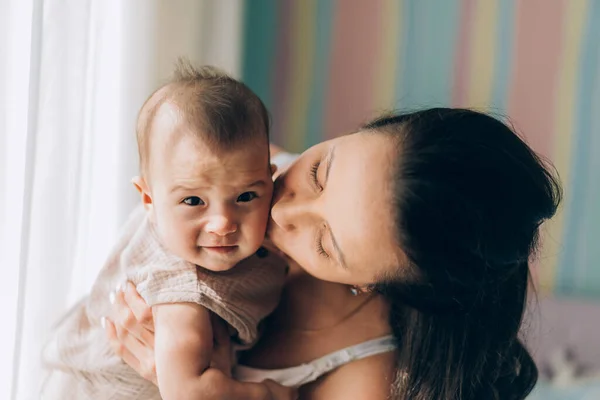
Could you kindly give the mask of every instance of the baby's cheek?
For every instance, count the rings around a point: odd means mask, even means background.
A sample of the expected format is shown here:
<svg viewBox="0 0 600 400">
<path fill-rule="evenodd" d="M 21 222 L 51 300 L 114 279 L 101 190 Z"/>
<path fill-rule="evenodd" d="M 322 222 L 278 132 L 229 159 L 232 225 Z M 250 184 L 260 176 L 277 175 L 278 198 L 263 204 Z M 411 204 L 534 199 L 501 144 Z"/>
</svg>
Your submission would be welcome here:
<svg viewBox="0 0 600 400">
<path fill-rule="evenodd" d="M 261 237 L 261 242 L 263 238 L 264 239 L 269 218 L 271 209 L 271 204 L 272 203 L 268 202 L 267 203 L 260 214 L 260 222 L 257 223 L 258 228 L 256 229 L 259 231 L 257 235 Z"/>
<path fill-rule="evenodd" d="M 172 251 L 179 253 L 191 247 L 195 247 L 196 238 L 195 238 L 191 228 L 185 224 L 179 223 L 174 217 L 169 219 L 164 219 L 161 225 L 161 232 L 163 241 L 170 249 Z"/>
<path fill-rule="evenodd" d="M 262 245 L 265 237 L 267 221 L 268 215 L 257 215 L 250 219 L 246 232 L 247 240 L 255 250 Z"/>
</svg>

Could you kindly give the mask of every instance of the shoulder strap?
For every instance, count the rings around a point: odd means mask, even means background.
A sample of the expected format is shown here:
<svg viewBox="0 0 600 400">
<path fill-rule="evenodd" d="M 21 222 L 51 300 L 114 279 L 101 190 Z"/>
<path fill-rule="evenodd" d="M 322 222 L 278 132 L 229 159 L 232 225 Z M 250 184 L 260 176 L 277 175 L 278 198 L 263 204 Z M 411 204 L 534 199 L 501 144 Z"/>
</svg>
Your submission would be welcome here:
<svg viewBox="0 0 600 400">
<path fill-rule="evenodd" d="M 397 347 L 395 340 L 392 336 L 387 336 L 357 344 L 329 354 L 310 362 L 293 367 L 267 370 L 248 367 L 241 365 L 237 365 L 234 369 L 234 376 L 241 381 L 252 382 L 260 382 L 266 379 L 271 379 L 285 386 L 294 387 L 298 387 L 314 381 L 326 374 L 343 365 L 353 361 L 395 350 Z"/>
<path fill-rule="evenodd" d="M 316 375 L 321 376 L 343 365 L 353 361 L 388 352 L 395 350 L 397 347 L 396 340 L 390 335 L 368 341 L 336 351 L 313 361 L 309 363 L 313 368 Z"/>
</svg>

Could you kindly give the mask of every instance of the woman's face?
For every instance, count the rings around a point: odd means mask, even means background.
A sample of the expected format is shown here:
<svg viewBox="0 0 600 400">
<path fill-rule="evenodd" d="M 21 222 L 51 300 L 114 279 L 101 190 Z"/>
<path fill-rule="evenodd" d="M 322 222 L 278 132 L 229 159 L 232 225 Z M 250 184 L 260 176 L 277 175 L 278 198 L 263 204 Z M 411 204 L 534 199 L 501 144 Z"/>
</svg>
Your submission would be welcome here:
<svg viewBox="0 0 600 400">
<path fill-rule="evenodd" d="M 396 272 L 403 255 L 397 244 L 392 209 L 392 169 L 396 146 L 392 140 L 383 134 L 369 133 L 356 133 L 318 144 L 302 154 L 275 182 L 275 191 L 268 234 L 273 243 L 308 272 L 319 279 L 353 285 L 367 285 L 373 283 L 383 274 Z"/>
</svg>

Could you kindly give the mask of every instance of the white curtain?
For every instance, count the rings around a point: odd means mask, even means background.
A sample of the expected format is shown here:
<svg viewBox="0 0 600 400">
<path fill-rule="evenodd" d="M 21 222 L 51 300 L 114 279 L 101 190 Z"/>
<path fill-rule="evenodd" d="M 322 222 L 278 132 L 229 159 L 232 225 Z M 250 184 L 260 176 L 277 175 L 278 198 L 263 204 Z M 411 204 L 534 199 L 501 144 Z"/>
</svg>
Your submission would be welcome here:
<svg viewBox="0 0 600 400">
<path fill-rule="evenodd" d="M 176 58 L 183 55 L 198 63 L 218 65 L 235 76 L 239 75 L 243 0 L 0 0 L 0 269 L 0 302 L 2 309 L 0 327 L 0 399 L 37 399 L 41 375 L 39 359 L 45 335 L 59 316 L 88 290 L 104 260 L 126 215 L 138 199 L 129 181 L 137 173 L 137 156 L 134 129 L 137 111 L 147 96 L 167 78 Z"/>
</svg>

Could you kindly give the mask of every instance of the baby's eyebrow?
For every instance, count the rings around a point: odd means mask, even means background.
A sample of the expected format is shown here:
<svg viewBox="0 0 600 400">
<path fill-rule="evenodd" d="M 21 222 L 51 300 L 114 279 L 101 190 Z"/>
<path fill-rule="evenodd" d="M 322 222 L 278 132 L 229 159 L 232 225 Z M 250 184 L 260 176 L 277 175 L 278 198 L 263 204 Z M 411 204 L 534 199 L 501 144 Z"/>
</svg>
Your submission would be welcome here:
<svg viewBox="0 0 600 400">
<path fill-rule="evenodd" d="M 179 183 L 171 187 L 170 193 L 174 193 L 180 191 L 193 191 L 197 190 L 210 189 L 214 185 L 188 185 Z M 253 182 L 249 184 L 237 186 L 238 190 L 241 188 L 249 189 L 254 188 L 261 188 L 266 186 L 266 181 L 262 179 Z"/>
<path fill-rule="evenodd" d="M 179 191 L 191 191 L 201 189 L 197 187 L 188 186 L 179 184 L 177 184 L 173 186 L 170 191 L 171 193 Z"/>
<path fill-rule="evenodd" d="M 248 188 L 257 187 L 262 187 L 266 185 L 265 181 L 261 179 L 262 180 L 258 180 L 252 183 L 247 186 Z"/>
</svg>

